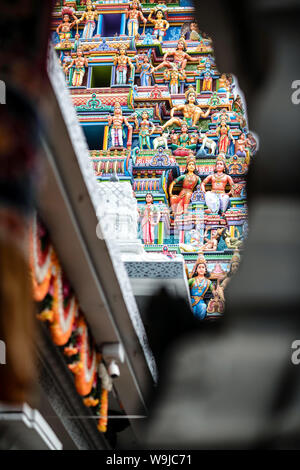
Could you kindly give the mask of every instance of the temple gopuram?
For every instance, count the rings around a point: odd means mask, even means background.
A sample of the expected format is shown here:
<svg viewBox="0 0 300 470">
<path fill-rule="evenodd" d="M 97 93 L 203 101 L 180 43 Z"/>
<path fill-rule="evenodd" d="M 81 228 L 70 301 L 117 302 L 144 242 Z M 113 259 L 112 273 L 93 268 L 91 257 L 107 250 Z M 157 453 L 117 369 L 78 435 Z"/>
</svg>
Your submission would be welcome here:
<svg viewBox="0 0 300 470">
<path fill-rule="evenodd" d="M 58 418 L 43 424 L 54 439 L 45 447 L 89 449 L 134 448 L 138 446 L 140 433 L 139 421 L 147 417 L 149 391 L 154 389 L 158 379 L 156 364 L 147 337 L 149 300 L 162 288 L 185 303 L 188 313 L 199 322 L 218 322 L 224 314 L 226 287 L 239 266 L 243 242 L 247 236 L 246 174 L 259 144 L 249 131 L 244 100 L 235 77 L 217 70 L 212 41 L 195 21 L 193 1 L 177 0 L 142 3 L 137 0 L 57 1 L 52 15 L 51 40 L 48 62 L 48 92 L 42 106 L 46 116 L 44 142 L 45 175 L 30 233 L 30 262 L 34 297 L 41 336 L 39 345 L 41 369 L 40 380 L 42 403 L 38 408 L 42 416 L 53 414 Z M 20 416 L 31 413 L 30 409 L 19 410 Z"/>
</svg>

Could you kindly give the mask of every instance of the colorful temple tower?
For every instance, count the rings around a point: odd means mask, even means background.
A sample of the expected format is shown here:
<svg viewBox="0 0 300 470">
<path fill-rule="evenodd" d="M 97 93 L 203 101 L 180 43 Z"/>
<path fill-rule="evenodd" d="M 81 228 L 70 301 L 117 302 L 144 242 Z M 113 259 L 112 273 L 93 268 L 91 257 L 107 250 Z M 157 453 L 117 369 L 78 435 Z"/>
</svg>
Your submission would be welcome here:
<svg viewBox="0 0 300 470">
<path fill-rule="evenodd" d="M 116 181 L 130 184 L 137 202 L 138 234 L 146 253 L 159 254 L 167 259 L 184 259 L 191 295 L 191 304 L 194 314 L 201 319 L 214 318 L 223 314 L 224 308 L 224 290 L 232 274 L 238 268 L 241 246 L 248 232 L 245 181 L 248 167 L 257 147 L 257 142 L 249 131 L 245 106 L 234 77 L 220 72 L 216 66 L 211 39 L 200 30 L 194 18 L 194 9 L 192 0 L 164 1 L 141 3 L 137 0 L 103 0 L 94 2 L 88 1 L 58 1 L 53 23 L 53 43 L 61 62 L 76 111 L 90 150 L 90 155 L 99 184 Z"/>
</svg>

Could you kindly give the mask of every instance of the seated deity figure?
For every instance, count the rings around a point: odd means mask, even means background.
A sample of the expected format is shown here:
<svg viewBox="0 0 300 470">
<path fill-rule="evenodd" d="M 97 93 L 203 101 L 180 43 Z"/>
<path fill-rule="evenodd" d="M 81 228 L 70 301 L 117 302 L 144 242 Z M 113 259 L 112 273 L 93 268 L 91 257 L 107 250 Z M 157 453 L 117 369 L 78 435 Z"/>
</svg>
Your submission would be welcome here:
<svg viewBox="0 0 300 470">
<path fill-rule="evenodd" d="M 147 111 L 142 112 L 142 118 L 140 124 L 136 118 L 135 124 L 136 122 L 136 129 L 139 130 L 139 147 L 141 151 L 145 146 L 149 149 L 151 149 L 150 137 L 153 133 L 155 130 L 155 125 L 150 120 L 149 115 Z"/>
<path fill-rule="evenodd" d="M 212 282 L 207 278 L 208 273 L 207 270 L 207 263 L 205 259 L 203 254 L 201 253 L 198 258 L 195 264 L 189 277 L 189 283 L 192 309 L 195 316 L 200 320 L 204 320 L 207 314 L 207 305 L 204 299 L 207 293 L 213 294 L 215 293 L 215 289 Z"/>
<path fill-rule="evenodd" d="M 86 69 L 87 66 L 88 68 L 88 62 L 87 58 L 84 57 L 82 49 L 78 49 L 77 52 L 77 58 L 73 59 L 69 66 L 67 67 L 68 71 L 71 67 L 75 67 L 74 68 L 72 79 L 72 86 L 76 87 L 77 86 L 82 86 L 83 81 Z"/>
<path fill-rule="evenodd" d="M 178 94 L 179 92 L 180 81 L 181 81 L 185 80 L 186 76 L 185 71 L 178 70 L 178 69 L 175 63 L 171 63 L 171 68 L 167 70 L 165 70 L 164 74 L 164 78 L 169 84 L 170 93 L 173 94 Z"/>
<path fill-rule="evenodd" d="M 114 116 L 109 115 L 107 119 L 108 119 L 108 124 L 110 128 L 111 147 L 123 147 L 124 129 L 124 125 L 128 127 L 128 131 L 132 131 L 132 127 L 129 123 L 126 117 L 122 115 L 122 110 L 121 106 L 119 102 L 117 102 L 114 107 Z"/>
<path fill-rule="evenodd" d="M 126 17 L 128 20 L 127 26 L 128 36 L 134 36 L 134 37 L 138 36 L 139 24 L 139 20 L 141 20 L 146 26 L 147 21 L 145 17 L 143 15 L 141 5 L 139 0 L 133 0 L 130 4 L 126 13 Z"/>
<path fill-rule="evenodd" d="M 79 22 L 85 21 L 85 24 L 82 36 L 82 39 L 89 39 L 93 37 L 94 32 L 96 25 L 95 20 L 97 20 L 99 15 L 99 13 L 95 11 L 94 10 L 94 5 L 95 5 L 91 0 L 87 0 L 86 5 L 86 10 L 81 17 L 81 18 L 77 20 L 77 24 L 81 23 Z"/>
<path fill-rule="evenodd" d="M 248 148 L 250 144 L 245 134 L 243 133 L 241 133 L 237 140 L 235 142 L 235 153 L 238 157 L 242 157 L 246 158 L 248 155 L 248 160 L 249 158 L 249 148 Z"/>
<path fill-rule="evenodd" d="M 226 167 L 225 163 L 224 158 L 219 156 L 216 161 L 215 172 L 205 178 L 201 185 L 201 189 L 205 194 L 205 201 L 208 208 L 208 213 L 218 214 L 220 210 L 223 215 L 228 208 L 229 202 L 229 197 L 233 184 L 234 184 L 232 179 L 226 172 Z M 206 185 L 211 183 L 211 191 L 206 191 Z M 230 192 L 227 194 L 225 191 L 227 184 L 230 188 Z"/>
<path fill-rule="evenodd" d="M 198 138 L 195 134 L 188 134 L 188 128 L 187 124 L 183 121 L 181 128 L 181 133 L 178 135 L 174 133 L 171 136 L 171 140 L 172 144 L 171 147 L 174 151 L 175 150 L 174 154 L 177 155 L 179 150 L 195 150 Z M 183 155 L 187 155 L 190 153 L 188 152 Z"/>
<path fill-rule="evenodd" d="M 76 16 L 75 16 L 73 8 L 66 7 L 64 8 L 63 8 L 61 12 L 62 16 L 62 21 L 59 25 L 56 30 L 57 34 L 59 35 L 60 41 L 66 41 L 70 40 L 72 35 L 71 30 L 76 23 L 78 21 Z M 71 16 L 74 20 L 75 21 L 71 22 L 70 21 Z"/>
<path fill-rule="evenodd" d="M 205 251 L 217 251 L 218 245 L 218 243 L 223 232 L 223 229 L 211 229 L 211 238 L 208 238 L 208 233 L 209 229 L 207 227 L 204 234 L 204 240 L 205 242 L 202 248 L 204 252 Z"/>
<path fill-rule="evenodd" d="M 116 84 L 119 85 L 123 85 L 127 84 L 127 79 L 128 67 L 129 67 L 131 71 L 135 68 L 134 67 L 131 60 L 126 54 L 127 47 L 125 44 L 121 44 L 118 50 L 118 55 L 115 56 L 113 64 L 116 66 Z"/>
<path fill-rule="evenodd" d="M 140 73 L 140 80 L 141 86 L 148 87 L 152 85 L 152 80 L 154 68 L 150 62 L 148 61 L 150 60 L 148 55 L 144 53 L 143 58 L 143 62 L 141 63 L 137 61 L 136 62 L 137 71 Z"/>
<path fill-rule="evenodd" d="M 168 22 L 165 18 L 165 12 L 158 6 L 151 10 L 148 20 L 150 22 L 154 25 L 154 28 L 153 35 L 159 40 L 157 41 L 162 42 L 167 30 L 170 26 Z M 153 17 L 154 12 L 155 14 L 155 20 Z"/>
<path fill-rule="evenodd" d="M 188 212 L 188 207 L 190 203 L 193 193 L 196 190 L 197 186 L 201 184 L 201 180 L 197 171 L 195 161 L 195 157 L 191 155 L 187 160 L 185 173 L 174 180 L 171 184 L 169 188 L 170 202 L 174 215 L 180 215 Z M 174 196 L 172 192 L 175 184 L 180 183 L 178 182 L 182 182 L 182 188 L 179 194 Z"/>
<path fill-rule="evenodd" d="M 174 124 L 180 128 L 184 122 L 189 126 L 196 126 L 200 119 L 201 118 L 207 118 L 211 111 L 211 107 L 210 105 L 205 113 L 204 113 L 198 104 L 197 99 L 197 95 L 195 89 L 191 85 L 185 93 L 186 99 L 185 104 L 176 106 L 172 108 L 170 115 L 171 115 L 171 119 L 166 122 L 161 128 L 164 129 L 173 125 Z M 174 117 L 174 113 L 177 111 L 181 111 L 184 117 L 182 121 L 179 117 Z"/>
<path fill-rule="evenodd" d="M 198 61 L 198 58 L 193 58 L 188 54 L 186 52 L 187 48 L 185 38 L 181 37 L 178 42 L 177 47 L 175 51 L 170 51 L 166 52 L 163 58 L 163 62 L 156 67 L 155 70 L 156 71 L 164 67 L 171 68 L 173 63 L 168 60 L 168 57 L 173 56 L 174 61 L 173 62 L 176 66 L 178 70 L 183 71 L 186 69 L 187 61 Z"/>
</svg>

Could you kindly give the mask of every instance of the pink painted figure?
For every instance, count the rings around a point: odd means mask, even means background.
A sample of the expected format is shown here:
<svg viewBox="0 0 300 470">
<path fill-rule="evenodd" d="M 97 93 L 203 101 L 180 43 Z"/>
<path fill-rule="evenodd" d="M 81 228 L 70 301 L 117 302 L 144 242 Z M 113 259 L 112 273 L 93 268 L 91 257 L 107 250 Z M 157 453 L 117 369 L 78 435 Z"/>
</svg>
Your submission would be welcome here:
<svg viewBox="0 0 300 470">
<path fill-rule="evenodd" d="M 155 238 L 155 226 L 159 223 L 161 215 L 159 211 L 157 211 L 153 203 L 153 197 L 151 193 L 147 193 L 146 196 L 146 205 L 144 209 L 141 222 L 141 226 L 143 235 L 143 242 L 146 244 L 154 244 Z"/>
</svg>

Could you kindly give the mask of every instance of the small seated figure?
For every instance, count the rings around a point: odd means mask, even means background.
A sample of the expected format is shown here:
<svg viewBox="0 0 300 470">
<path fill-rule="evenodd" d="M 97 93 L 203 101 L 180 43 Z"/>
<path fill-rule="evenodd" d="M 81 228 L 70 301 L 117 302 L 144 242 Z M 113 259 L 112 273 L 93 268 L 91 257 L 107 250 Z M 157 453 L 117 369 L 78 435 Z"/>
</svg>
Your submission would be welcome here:
<svg viewBox="0 0 300 470">
<path fill-rule="evenodd" d="M 123 148 L 124 129 L 124 125 L 128 127 L 128 131 L 132 131 L 132 127 L 129 123 L 126 117 L 122 115 L 122 109 L 120 103 L 116 102 L 114 109 L 114 116 L 109 115 L 107 119 L 108 119 L 108 124 L 110 128 L 110 133 L 111 143 L 110 148 Z"/>
<path fill-rule="evenodd" d="M 235 234 L 231 235 L 229 230 L 227 229 L 225 229 L 223 235 L 226 245 L 228 249 L 236 250 L 240 249 L 243 243 L 243 241 L 239 231 L 237 227 L 234 227 L 234 233 Z"/>
<path fill-rule="evenodd" d="M 246 147 L 250 145 L 246 136 L 244 133 L 241 133 L 237 140 L 235 140 L 235 144 L 234 149 L 235 153 L 238 157 L 242 157 L 244 158 L 248 157 L 250 160 L 249 149 Z"/>
<path fill-rule="evenodd" d="M 218 214 L 220 210 L 223 216 L 228 207 L 230 198 L 229 198 L 233 184 L 234 184 L 232 178 L 226 173 L 227 171 L 225 163 L 224 158 L 219 156 L 216 161 L 215 169 L 214 173 L 210 175 L 205 178 L 201 185 L 201 189 L 205 194 L 205 201 L 208 208 L 207 213 Z M 211 191 L 206 191 L 206 185 L 211 183 Z M 230 192 L 228 194 L 224 191 L 228 184 L 230 188 Z"/>
<path fill-rule="evenodd" d="M 176 151 L 174 151 L 174 155 L 177 156 L 185 156 L 189 155 L 188 149 L 189 150 L 195 150 L 197 141 L 197 138 L 188 134 L 188 128 L 187 124 L 183 121 L 181 128 L 181 133 L 178 135 L 174 133 L 172 135 L 171 139 L 172 143 L 171 148 Z"/>
<path fill-rule="evenodd" d="M 174 106 L 171 110 L 171 119 L 166 122 L 162 127 L 162 130 L 175 124 L 175 125 L 181 127 L 184 121 L 188 126 L 196 126 L 201 118 L 207 118 L 211 110 L 211 106 L 209 106 L 206 112 L 203 112 L 197 101 L 197 94 L 193 86 L 190 86 L 185 94 L 186 99 L 185 104 Z M 182 121 L 180 118 L 174 116 L 175 111 L 181 111 L 184 117 Z"/>
<path fill-rule="evenodd" d="M 78 49 L 77 52 L 77 58 L 73 59 L 69 66 L 67 68 L 68 70 L 72 67 L 74 66 L 74 69 L 72 79 L 72 86 L 77 87 L 82 85 L 86 70 L 86 67 L 88 67 L 88 62 L 87 58 L 84 57 L 82 49 Z"/>
<path fill-rule="evenodd" d="M 116 84 L 119 85 L 126 85 L 127 83 L 127 79 L 128 69 L 129 67 L 132 72 L 134 68 L 134 67 L 131 60 L 126 54 L 127 47 L 125 44 L 121 44 L 118 49 L 118 55 L 115 56 L 113 64 L 116 66 Z"/>
<path fill-rule="evenodd" d="M 204 241 L 207 243 L 204 243 L 203 248 L 204 251 L 217 251 L 218 247 L 218 243 L 222 234 L 223 230 L 221 229 L 211 229 L 211 236 L 210 240 L 208 237 L 208 233 L 209 229 L 207 227 L 204 234 Z"/>
<path fill-rule="evenodd" d="M 153 34 L 158 40 L 160 42 L 162 42 L 167 30 L 170 26 L 168 22 L 165 18 L 165 12 L 160 8 L 158 7 L 151 10 L 148 20 L 150 22 L 154 25 L 154 29 Z M 155 20 L 153 17 L 154 12 L 155 14 Z"/>
<path fill-rule="evenodd" d="M 207 277 L 208 273 L 207 268 L 207 264 L 203 254 L 200 254 L 193 268 L 189 279 L 189 283 L 192 309 L 195 316 L 200 320 L 204 320 L 207 315 L 207 307 L 206 303 L 204 299 L 207 293 L 211 293 L 214 294 L 215 290 L 213 284 Z"/>
<path fill-rule="evenodd" d="M 130 4 L 128 9 L 126 13 L 126 17 L 128 20 L 127 26 L 128 36 L 132 36 L 136 37 L 138 36 L 139 24 L 139 20 L 143 21 L 144 25 L 144 29 L 147 22 L 147 21 L 142 12 L 142 10 L 141 5 L 139 0 L 133 0 Z"/>
<path fill-rule="evenodd" d="M 186 168 L 185 173 L 174 180 L 171 184 L 169 190 L 171 208 L 175 216 L 181 215 L 188 212 L 188 207 L 190 203 L 193 192 L 194 192 L 199 184 L 201 184 L 201 180 L 198 173 L 196 169 L 195 159 L 196 158 L 192 155 L 187 158 Z M 182 188 L 179 195 L 173 195 L 172 191 L 175 184 L 180 183 L 178 182 L 182 182 Z"/>
<path fill-rule="evenodd" d="M 200 234 L 196 229 L 192 229 L 188 234 L 190 236 L 189 241 L 189 243 L 179 243 L 179 247 L 181 252 L 187 252 L 192 253 L 201 251 Z"/>
<path fill-rule="evenodd" d="M 163 58 L 163 62 L 156 67 L 155 72 L 164 67 L 171 68 L 174 62 L 177 69 L 183 72 L 186 68 L 188 60 L 191 61 L 198 61 L 198 58 L 193 58 L 188 54 L 186 52 L 187 48 L 185 39 L 182 36 L 177 43 L 177 47 L 175 51 L 170 51 L 166 52 Z M 173 63 L 167 60 L 169 56 L 173 56 Z"/>
<path fill-rule="evenodd" d="M 139 147 L 141 151 L 145 146 L 150 150 L 151 148 L 150 140 L 150 136 L 152 135 L 155 130 L 155 125 L 150 120 L 149 115 L 147 111 L 142 112 L 142 119 L 140 124 L 136 118 L 136 129 L 139 130 Z"/>
<path fill-rule="evenodd" d="M 154 244 L 155 240 L 155 226 L 159 224 L 160 219 L 161 215 L 159 211 L 156 208 L 153 202 L 153 197 L 151 193 L 147 193 L 146 196 L 146 206 L 142 209 L 138 208 L 139 214 L 142 218 L 141 223 L 141 227 L 143 235 L 143 240 L 144 244 Z"/>
<path fill-rule="evenodd" d="M 58 27 L 57 27 L 56 31 L 59 36 L 60 42 L 66 42 L 70 40 L 72 35 L 71 31 L 74 26 L 78 20 L 74 13 L 73 9 L 68 7 L 64 7 L 61 12 L 62 16 L 62 21 Z M 74 20 L 74 21 L 70 23 L 71 16 Z"/>
</svg>

